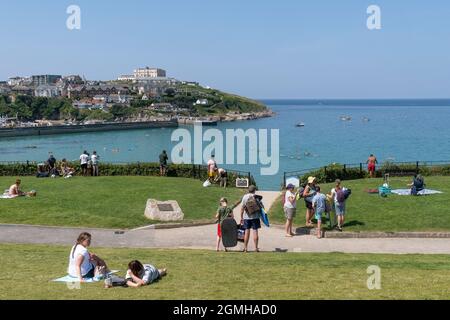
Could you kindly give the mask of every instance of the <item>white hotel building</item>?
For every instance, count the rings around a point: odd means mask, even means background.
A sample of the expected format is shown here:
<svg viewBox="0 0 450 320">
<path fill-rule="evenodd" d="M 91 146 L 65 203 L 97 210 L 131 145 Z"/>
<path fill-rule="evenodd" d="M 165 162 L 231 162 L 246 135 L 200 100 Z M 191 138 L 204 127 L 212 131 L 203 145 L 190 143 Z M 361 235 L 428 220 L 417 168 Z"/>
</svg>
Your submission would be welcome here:
<svg viewBox="0 0 450 320">
<path fill-rule="evenodd" d="M 151 78 L 166 77 L 166 71 L 162 69 L 156 68 L 152 68 L 146 67 L 144 68 L 139 68 L 134 70 L 134 75 L 135 79 Z"/>
</svg>

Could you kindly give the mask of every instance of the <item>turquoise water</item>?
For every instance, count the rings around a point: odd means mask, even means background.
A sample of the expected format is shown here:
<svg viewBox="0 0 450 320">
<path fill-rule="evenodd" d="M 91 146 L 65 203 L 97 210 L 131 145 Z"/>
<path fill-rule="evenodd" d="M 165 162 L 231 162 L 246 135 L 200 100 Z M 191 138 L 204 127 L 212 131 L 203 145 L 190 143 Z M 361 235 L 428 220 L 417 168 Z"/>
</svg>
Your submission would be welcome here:
<svg viewBox="0 0 450 320">
<path fill-rule="evenodd" d="M 280 166 L 278 174 L 274 176 L 259 176 L 259 165 L 223 165 L 227 168 L 252 172 L 261 188 L 266 189 L 279 189 L 284 171 L 292 171 L 322 166 L 333 162 L 348 163 L 365 162 L 369 154 L 373 153 L 382 161 L 450 160 L 450 100 L 423 101 L 419 100 L 349 101 L 341 100 L 335 101 L 275 100 L 265 102 L 277 113 L 276 117 L 250 121 L 223 123 L 214 128 L 221 130 L 241 128 L 245 130 L 250 128 L 259 129 L 280 129 Z M 161 149 L 171 150 L 177 143 L 171 141 L 172 129 L 159 129 L 120 131 L 49 136 L 37 136 L 14 138 L 0 138 L 0 161 L 42 161 L 46 159 L 49 152 L 53 152 L 57 159 L 65 158 L 76 161 L 83 150 L 96 151 L 100 154 L 102 161 L 115 162 L 148 161 L 157 161 Z M 352 121 L 341 121 L 340 116 L 351 116 Z M 295 127 L 298 122 L 304 122 L 304 127 Z"/>
</svg>

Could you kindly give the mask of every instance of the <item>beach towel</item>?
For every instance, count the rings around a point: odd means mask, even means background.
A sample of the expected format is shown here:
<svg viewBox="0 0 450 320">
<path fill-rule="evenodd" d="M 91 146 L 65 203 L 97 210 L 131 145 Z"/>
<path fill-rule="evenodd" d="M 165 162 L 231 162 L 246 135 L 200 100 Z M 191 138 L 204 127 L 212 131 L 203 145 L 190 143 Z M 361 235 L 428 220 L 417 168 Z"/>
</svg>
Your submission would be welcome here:
<svg viewBox="0 0 450 320">
<path fill-rule="evenodd" d="M 417 192 L 417 195 L 427 195 L 438 194 L 442 194 L 442 192 L 440 191 L 428 189 L 424 189 L 422 190 Z M 411 189 L 394 189 L 396 190 L 391 190 L 391 193 L 399 195 L 411 195 Z"/>
<path fill-rule="evenodd" d="M 79 282 L 78 278 L 70 276 L 71 275 L 66 275 L 66 276 L 52 280 L 54 282 L 68 282 L 70 283 L 75 282 Z M 101 281 L 101 280 L 97 280 L 94 278 L 86 278 L 85 277 L 84 282 L 89 283 Z M 111 275 L 116 273 L 120 271 L 118 270 L 113 270 L 107 275 Z M 103 280 L 105 279 L 101 279 Z"/>
<path fill-rule="evenodd" d="M 18 197 L 16 196 L 12 196 L 8 194 L 2 194 L 1 196 L 0 194 L 0 199 L 12 199 Z"/>
</svg>

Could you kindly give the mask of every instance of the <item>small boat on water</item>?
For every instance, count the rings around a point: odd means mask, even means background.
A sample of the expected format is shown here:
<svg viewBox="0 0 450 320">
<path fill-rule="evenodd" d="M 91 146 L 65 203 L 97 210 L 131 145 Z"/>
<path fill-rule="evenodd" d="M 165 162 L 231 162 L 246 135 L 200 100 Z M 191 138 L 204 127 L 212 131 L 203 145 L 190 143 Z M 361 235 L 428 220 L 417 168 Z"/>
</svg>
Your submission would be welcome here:
<svg viewBox="0 0 450 320">
<path fill-rule="evenodd" d="M 342 121 L 350 121 L 353 119 L 349 116 L 341 116 L 340 119 Z"/>
<path fill-rule="evenodd" d="M 364 122 L 368 122 L 371 120 L 369 118 L 365 117 L 363 117 L 362 120 Z"/>
<path fill-rule="evenodd" d="M 303 127 L 306 125 L 302 122 L 298 123 L 297 122 L 296 127 Z"/>
<path fill-rule="evenodd" d="M 25 146 L 25 148 L 32 149 L 36 149 L 37 147 L 38 146 L 30 145 L 29 146 Z"/>
</svg>

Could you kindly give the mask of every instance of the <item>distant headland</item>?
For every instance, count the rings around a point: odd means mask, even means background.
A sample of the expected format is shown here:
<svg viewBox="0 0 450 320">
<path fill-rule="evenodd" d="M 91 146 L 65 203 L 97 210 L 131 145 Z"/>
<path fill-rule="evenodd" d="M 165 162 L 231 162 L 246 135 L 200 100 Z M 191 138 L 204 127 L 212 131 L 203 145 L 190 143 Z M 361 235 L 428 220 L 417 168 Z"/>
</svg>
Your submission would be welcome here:
<svg viewBox="0 0 450 320">
<path fill-rule="evenodd" d="M 95 124 L 99 128 L 123 128 L 139 126 L 135 123 L 167 123 L 191 124 L 199 122 L 206 124 L 212 124 L 222 121 L 250 120 L 274 115 L 272 111 L 261 102 L 240 96 L 223 92 L 208 86 L 203 86 L 193 81 L 183 81 L 165 76 L 167 72 L 161 68 L 136 68 L 132 75 L 122 75 L 114 80 L 102 81 L 88 80 L 78 75 L 63 76 L 59 75 L 35 75 L 28 77 L 13 76 L 6 81 L 0 81 L 0 129 L 56 127 L 65 128 L 63 132 L 69 132 L 68 126 L 78 130 L 82 128 L 93 128 Z M 36 132 L 56 132 L 61 130 L 44 129 Z M 13 132 L 21 132 L 26 130 L 8 130 L 9 135 Z M 120 126 L 121 122 L 129 125 Z"/>
</svg>

